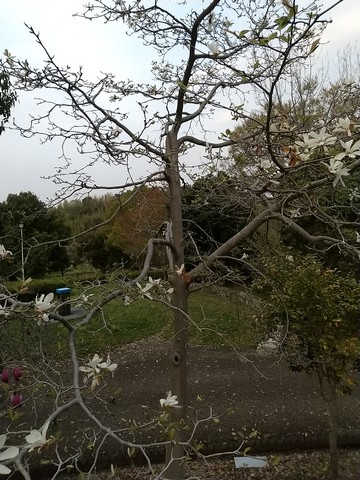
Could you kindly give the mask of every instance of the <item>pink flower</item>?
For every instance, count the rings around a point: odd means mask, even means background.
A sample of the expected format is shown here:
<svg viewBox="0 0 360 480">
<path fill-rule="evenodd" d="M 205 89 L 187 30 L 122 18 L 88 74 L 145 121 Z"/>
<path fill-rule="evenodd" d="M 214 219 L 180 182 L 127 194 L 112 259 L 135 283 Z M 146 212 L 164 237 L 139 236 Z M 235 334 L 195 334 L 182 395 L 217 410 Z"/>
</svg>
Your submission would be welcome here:
<svg viewBox="0 0 360 480">
<path fill-rule="evenodd" d="M 15 392 L 11 394 L 10 398 L 12 406 L 15 408 L 19 407 L 21 404 L 23 399 L 23 395 L 16 392 Z"/>
<path fill-rule="evenodd" d="M 0 375 L 1 379 L 2 382 L 7 383 L 8 383 L 9 379 L 9 372 L 8 370 L 4 368 L 1 373 Z"/>
<path fill-rule="evenodd" d="M 16 381 L 19 381 L 22 375 L 22 371 L 20 367 L 15 367 L 13 370 L 13 376 Z"/>
</svg>

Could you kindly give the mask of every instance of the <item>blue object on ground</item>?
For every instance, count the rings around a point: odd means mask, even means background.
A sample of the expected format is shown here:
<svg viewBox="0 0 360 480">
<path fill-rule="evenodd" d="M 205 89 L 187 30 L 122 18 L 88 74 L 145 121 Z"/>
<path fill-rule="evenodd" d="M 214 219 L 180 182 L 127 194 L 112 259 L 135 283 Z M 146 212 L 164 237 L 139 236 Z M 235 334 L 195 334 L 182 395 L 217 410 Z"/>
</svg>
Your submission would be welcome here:
<svg viewBox="0 0 360 480">
<path fill-rule="evenodd" d="M 67 287 L 62 287 L 64 288 L 57 288 L 56 290 L 56 294 L 60 295 L 65 294 L 70 294 L 71 289 Z"/>
<path fill-rule="evenodd" d="M 59 314 L 63 316 L 71 315 L 71 314 L 70 293 L 71 289 L 67 287 L 63 287 L 61 288 L 57 288 L 55 291 L 58 296 L 59 294 L 60 302 L 64 304 L 59 307 Z"/>
</svg>

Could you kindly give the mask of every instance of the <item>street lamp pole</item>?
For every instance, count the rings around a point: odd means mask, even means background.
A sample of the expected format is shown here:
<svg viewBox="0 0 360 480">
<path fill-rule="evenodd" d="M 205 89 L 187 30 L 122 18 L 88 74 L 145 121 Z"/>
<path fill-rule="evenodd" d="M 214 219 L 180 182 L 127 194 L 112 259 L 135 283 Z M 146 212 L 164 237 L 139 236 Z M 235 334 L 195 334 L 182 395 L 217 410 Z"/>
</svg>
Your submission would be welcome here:
<svg viewBox="0 0 360 480">
<path fill-rule="evenodd" d="M 23 230 L 24 224 L 22 223 L 19 224 L 20 230 L 21 248 L 21 266 L 22 282 L 26 281 L 25 280 L 24 261 L 24 247 L 23 234 Z"/>
</svg>

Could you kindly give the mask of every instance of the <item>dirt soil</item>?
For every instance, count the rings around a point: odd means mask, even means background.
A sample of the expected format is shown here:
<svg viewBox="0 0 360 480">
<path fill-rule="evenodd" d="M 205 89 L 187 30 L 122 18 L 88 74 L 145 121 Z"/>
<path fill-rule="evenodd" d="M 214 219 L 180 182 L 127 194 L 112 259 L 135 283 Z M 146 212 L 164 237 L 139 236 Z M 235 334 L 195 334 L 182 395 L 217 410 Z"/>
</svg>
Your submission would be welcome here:
<svg viewBox="0 0 360 480">
<path fill-rule="evenodd" d="M 328 453 L 323 450 L 299 451 L 288 453 L 266 454 L 268 466 L 261 468 L 250 468 L 236 469 L 233 458 L 221 459 L 215 459 L 206 463 L 202 461 L 191 461 L 186 465 L 187 478 L 193 480 L 309 480 L 328 480 Z M 149 473 L 148 469 L 144 467 L 133 466 L 127 467 L 114 468 L 113 472 L 108 471 L 93 475 L 90 480 L 107 480 L 111 478 L 115 480 L 150 480 L 158 478 L 160 467 L 155 466 L 153 475 Z M 340 450 L 340 475 L 339 480 L 360 480 L 360 450 Z"/>
<path fill-rule="evenodd" d="M 189 370 L 189 412 L 192 419 L 207 417 L 211 408 L 214 416 L 219 417 L 219 422 L 210 421 L 202 423 L 196 434 L 196 439 L 204 443 L 203 453 L 234 450 L 240 447 L 241 452 L 247 445 L 252 447 L 249 453 L 282 451 L 302 447 L 322 447 L 326 445 L 327 420 L 326 407 L 319 394 L 316 379 L 301 373 L 291 372 L 286 363 L 271 355 L 241 354 L 227 348 L 214 348 L 194 346 L 189 348 L 188 358 Z M 163 440 L 157 428 L 141 431 L 136 427 L 160 413 L 159 399 L 165 397 L 169 389 L 169 343 L 157 337 L 153 337 L 111 352 L 111 361 L 119 364 L 114 379 L 108 377 L 98 391 L 99 396 L 89 397 L 89 407 L 104 424 L 114 429 L 121 429 L 129 425 L 129 419 L 135 419 L 136 425 L 128 436 L 129 440 L 140 438 L 144 442 L 150 443 L 154 440 Z M 98 430 L 96 425 L 76 406 L 60 418 L 56 427 L 61 433 L 62 442 L 67 445 L 67 452 L 76 452 L 80 447 L 80 442 L 89 444 Z M 339 428 L 346 443 L 360 444 L 360 388 L 356 385 L 352 395 L 339 398 Z M 54 405 L 54 395 L 42 393 L 34 405 L 42 405 L 36 412 L 24 407 L 21 421 L 21 429 L 38 428 Z M 127 475 L 123 467 L 125 462 L 129 462 L 127 452 L 119 449 L 118 445 L 106 439 L 98 452 L 97 463 L 100 468 L 109 468 L 111 464 L 122 470 Z M 235 471 L 232 456 L 227 464 L 220 461 L 221 475 L 216 474 L 216 466 L 211 467 L 212 474 L 202 473 L 191 478 L 261 478 L 257 476 L 250 477 Z M 46 378 L 51 374 L 58 378 L 62 389 L 69 383 L 69 394 L 60 396 L 60 402 L 71 397 L 70 376 L 67 380 L 66 367 L 63 363 L 54 372 L 43 368 L 39 380 Z M 276 476 L 276 472 L 284 470 L 280 462 L 271 466 L 271 477 L 264 470 L 262 478 L 291 478 Z M 139 476 L 133 471 L 127 476 L 100 476 L 97 478 L 134 479 L 151 477 Z M 94 461 L 91 448 L 87 448 L 88 461 Z M 154 462 L 164 457 L 162 451 L 157 458 L 155 453 Z M 319 473 L 318 477 L 295 477 L 299 480 L 303 478 L 324 478 Z M 360 462 L 355 452 L 355 461 Z M 140 470 L 140 475 L 145 475 L 144 470 Z M 136 456 L 136 463 L 142 459 Z M 342 477 L 351 480 L 356 477 Z"/>
</svg>

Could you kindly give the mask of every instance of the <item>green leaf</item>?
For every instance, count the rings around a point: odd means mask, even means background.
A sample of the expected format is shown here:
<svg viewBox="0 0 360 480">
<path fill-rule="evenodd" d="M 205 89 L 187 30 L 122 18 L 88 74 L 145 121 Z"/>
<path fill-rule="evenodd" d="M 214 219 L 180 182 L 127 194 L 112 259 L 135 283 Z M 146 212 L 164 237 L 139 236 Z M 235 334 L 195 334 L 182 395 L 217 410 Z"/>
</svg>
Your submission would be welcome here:
<svg viewBox="0 0 360 480">
<path fill-rule="evenodd" d="M 240 39 L 245 37 L 246 35 L 250 30 L 243 30 L 239 32 L 238 37 L 239 39 L 240 37 Z"/>
<path fill-rule="evenodd" d="M 280 462 L 282 458 L 280 455 L 278 455 L 274 456 L 271 460 L 271 464 L 275 466 L 279 465 Z"/>
<path fill-rule="evenodd" d="M 289 24 L 290 20 L 287 16 L 284 16 L 277 19 L 275 19 L 275 23 L 278 25 L 278 29 L 280 30 L 284 28 Z"/>
<path fill-rule="evenodd" d="M 168 433 L 167 435 L 169 440 L 171 440 L 171 441 L 175 439 L 176 435 L 176 428 L 172 426 L 172 427 L 169 428 Z"/>
<path fill-rule="evenodd" d="M 267 40 L 270 41 L 274 39 L 278 36 L 278 33 L 277 32 L 273 32 L 268 38 L 267 36 Z"/>
<path fill-rule="evenodd" d="M 320 41 L 320 38 L 319 38 L 313 42 L 310 48 L 309 55 L 311 55 L 316 49 L 319 45 Z"/>
</svg>

